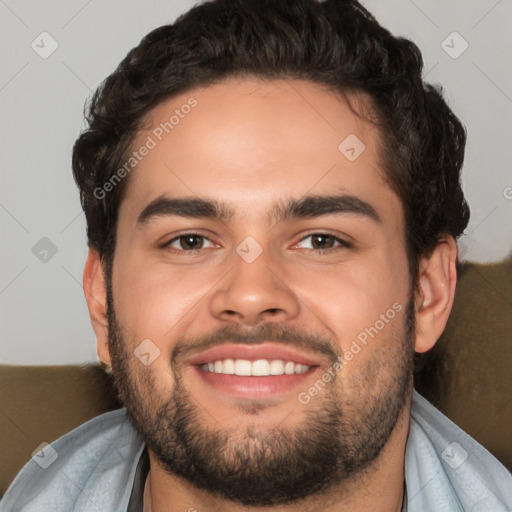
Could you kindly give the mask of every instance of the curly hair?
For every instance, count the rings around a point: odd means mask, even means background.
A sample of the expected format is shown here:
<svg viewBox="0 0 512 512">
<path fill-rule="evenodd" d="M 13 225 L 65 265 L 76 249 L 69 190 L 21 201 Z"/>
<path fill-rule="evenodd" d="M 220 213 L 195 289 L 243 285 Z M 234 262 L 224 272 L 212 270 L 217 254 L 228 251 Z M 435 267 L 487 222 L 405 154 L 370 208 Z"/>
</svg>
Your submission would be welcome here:
<svg viewBox="0 0 512 512">
<path fill-rule="evenodd" d="M 459 238 L 469 222 L 469 210 L 459 183 L 466 139 L 465 128 L 444 101 L 441 87 L 422 82 L 423 60 L 418 47 L 409 40 L 394 36 L 379 24 L 371 14 L 355 0 L 213 0 L 195 6 L 172 24 L 159 27 L 144 37 L 138 46 L 131 50 L 113 73 L 103 81 L 91 98 L 85 115 L 88 126 L 74 144 L 72 161 L 74 177 L 80 189 L 81 203 L 86 215 L 89 245 L 98 251 L 102 259 L 111 260 L 114 255 L 118 209 L 128 178 L 123 179 L 112 191 L 99 198 L 94 192 L 111 178 L 126 158 L 136 135 L 149 111 L 164 100 L 197 86 L 208 86 L 225 78 L 250 76 L 266 79 L 301 79 L 324 85 L 344 95 L 362 93 L 369 98 L 371 106 L 371 122 L 378 127 L 381 141 L 380 160 L 388 184 L 401 200 L 405 213 L 405 240 L 410 272 L 415 287 L 420 256 L 428 255 L 440 240 L 447 235 Z"/>
</svg>

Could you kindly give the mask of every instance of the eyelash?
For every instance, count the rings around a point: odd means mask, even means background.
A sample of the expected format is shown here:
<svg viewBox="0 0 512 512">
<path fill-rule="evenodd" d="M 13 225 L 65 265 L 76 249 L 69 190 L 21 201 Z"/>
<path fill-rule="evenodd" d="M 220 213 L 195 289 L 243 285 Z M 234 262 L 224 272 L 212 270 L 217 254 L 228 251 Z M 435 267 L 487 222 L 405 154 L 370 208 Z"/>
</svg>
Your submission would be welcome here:
<svg viewBox="0 0 512 512">
<path fill-rule="evenodd" d="M 327 254 L 333 251 L 344 249 L 349 249 L 353 247 L 352 244 L 340 238 L 328 233 L 320 232 L 313 232 L 301 238 L 298 244 L 311 237 L 318 236 L 330 237 L 340 245 L 326 249 L 307 249 L 318 253 L 323 254 Z M 187 250 L 183 249 L 178 249 L 170 247 L 171 244 L 185 237 L 190 236 L 198 237 L 209 241 L 213 243 L 207 236 L 194 232 L 190 232 L 186 233 L 183 233 L 173 238 L 161 246 L 162 248 L 174 254 L 181 254 L 185 253 L 190 254 L 196 254 L 203 250 L 204 248 Z"/>
<path fill-rule="evenodd" d="M 318 236 L 330 237 L 334 242 L 338 243 L 338 246 L 326 249 L 307 249 L 321 254 L 325 254 L 342 249 L 349 249 L 353 247 L 352 244 L 343 239 L 329 233 L 319 232 L 312 232 L 300 239 L 299 243 L 311 237 Z"/>
</svg>

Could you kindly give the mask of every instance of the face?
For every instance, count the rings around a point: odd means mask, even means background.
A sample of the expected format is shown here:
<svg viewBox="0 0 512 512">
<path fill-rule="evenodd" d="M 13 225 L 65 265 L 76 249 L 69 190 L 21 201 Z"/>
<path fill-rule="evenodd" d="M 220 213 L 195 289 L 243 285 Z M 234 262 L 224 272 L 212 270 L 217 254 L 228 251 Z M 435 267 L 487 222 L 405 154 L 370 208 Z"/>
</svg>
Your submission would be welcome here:
<svg viewBox="0 0 512 512">
<path fill-rule="evenodd" d="M 344 100 L 318 85 L 303 81 L 230 79 L 209 87 L 194 89 L 159 105 L 151 112 L 133 148 L 149 147 L 130 177 L 120 209 L 108 311 L 110 353 L 116 385 L 137 429 L 166 471 L 216 495 L 248 505 L 263 506 L 290 503 L 350 481 L 374 465 L 393 432 L 411 390 L 414 318 L 405 248 L 403 211 L 399 200 L 386 183 L 378 159 L 378 132 L 352 112 Z"/>
</svg>

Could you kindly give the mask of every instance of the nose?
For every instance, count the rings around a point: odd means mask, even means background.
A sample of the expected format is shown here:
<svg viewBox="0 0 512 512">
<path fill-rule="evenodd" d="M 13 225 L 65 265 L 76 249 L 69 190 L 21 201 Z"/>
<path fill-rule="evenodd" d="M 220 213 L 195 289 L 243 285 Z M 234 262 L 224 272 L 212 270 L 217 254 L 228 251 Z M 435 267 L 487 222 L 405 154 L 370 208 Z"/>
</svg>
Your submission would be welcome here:
<svg viewBox="0 0 512 512">
<path fill-rule="evenodd" d="M 210 306 L 212 315 L 219 320 L 247 325 L 254 325 L 268 321 L 281 322 L 295 318 L 300 313 L 300 304 L 296 296 L 275 265 L 272 265 L 265 251 L 254 261 L 249 263 L 236 254 L 233 255 L 233 268 L 222 281 L 222 285 L 212 296 Z"/>
</svg>

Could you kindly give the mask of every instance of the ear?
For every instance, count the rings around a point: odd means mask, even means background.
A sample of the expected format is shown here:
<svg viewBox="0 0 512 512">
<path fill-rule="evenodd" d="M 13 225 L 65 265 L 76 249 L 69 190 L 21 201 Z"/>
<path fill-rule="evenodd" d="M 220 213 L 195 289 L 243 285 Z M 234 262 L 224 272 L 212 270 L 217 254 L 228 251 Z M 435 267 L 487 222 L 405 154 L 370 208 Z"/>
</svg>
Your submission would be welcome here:
<svg viewBox="0 0 512 512">
<path fill-rule="evenodd" d="M 444 330 L 451 311 L 455 295 L 457 277 L 456 273 L 457 247 L 454 238 L 450 236 L 438 243 L 429 258 L 424 258 L 420 261 L 419 272 L 419 291 L 415 297 L 416 315 L 416 336 L 415 351 L 424 352 L 432 348 Z"/>
<path fill-rule="evenodd" d="M 96 336 L 97 344 L 97 353 L 101 361 L 109 366 L 111 364 L 108 342 L 108 322 L 106 313 L 107 309 L 107 293 L 101 260 L 98 252 L 93 249 L 89 249 L 88 257 L 85 266 L 83 277 L 83 286 L 84 290 L 92 326 Z"/>
</svg>

